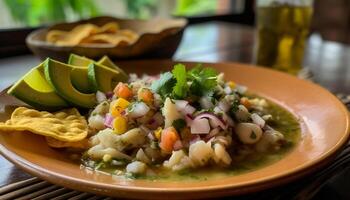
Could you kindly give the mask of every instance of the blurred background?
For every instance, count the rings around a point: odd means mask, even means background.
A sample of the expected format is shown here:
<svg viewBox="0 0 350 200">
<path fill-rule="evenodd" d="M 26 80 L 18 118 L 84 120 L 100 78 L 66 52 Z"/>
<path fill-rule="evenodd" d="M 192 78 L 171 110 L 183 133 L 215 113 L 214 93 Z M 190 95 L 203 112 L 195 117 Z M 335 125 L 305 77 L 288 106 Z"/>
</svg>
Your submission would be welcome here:
<svg viewBox="0 0 350 200">
<path fill-rule="evenodd" d="M 116 17 L 128 18 L 147 19 L 153 17 L 169 17 L 174 16 L 197 17 L 204 17 L 244 13 L 245 0 L 0 0 L 0 14 L 1 12 L 0 24 L 0 28 L 28 27 L 35 27 L 65 21 L 74 21 L 80 19 L 104 15 L 108 15 Z M 251 19 L 254 19 L 252 14 Z"/>
<path fill-rule="evenodd" d="M 253 26 L 255 22 L 255 0 L 0 0 L 0 50 L 2 57 L 27 52 L 24 43 L 25 36 L 31 31 L 36 28 L 53 24 L 59 22 L 68 22 L 97 16 L 108 15 L 117 17 L 139 19 L 148 19 L 154 17 L 184 17 L 188 18 L 190 24 L 211 21 L 223 21 L 248 25 Z M 350 43 L 350 0 L 318 0 L 314 2 L 314 14 L 311 27 L 311 33 L 317 33 L 324 39 L 344 43 Z"/>
<path fill-rule="evenodd" d="M 147 19 L 153 17 L 188 17 L 191 23 L 204 22 L 210 20 L 219 20 L 245 24 L 253 25 L 255 16 L 254 7 L 255 3 L 254 0 L 0 0 L 0 30 L 7 30 L 5 29 L 36 27 L 48 25 L 59 22 L 74 21 L 95 16 L 108 15 L 117 17 L 128 18 Z M 316 0 L 314 3 L 314 14 L 311 28 L 312 32 L 318 32 L 324 39 L 346 43 L 350 43 L 350 0 Z"/>
</svg>

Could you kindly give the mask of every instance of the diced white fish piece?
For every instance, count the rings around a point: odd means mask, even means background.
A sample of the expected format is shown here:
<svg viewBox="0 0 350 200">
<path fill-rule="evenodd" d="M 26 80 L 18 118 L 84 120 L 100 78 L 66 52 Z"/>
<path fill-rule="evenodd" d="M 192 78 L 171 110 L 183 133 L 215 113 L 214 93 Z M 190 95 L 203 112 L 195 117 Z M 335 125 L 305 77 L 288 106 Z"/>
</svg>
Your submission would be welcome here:
<svg viewBox="0 0 350 200">
<path fill-rule="evenodd" d="M 208 134 L 210 131 L 210 127 L 209 120 L 205 118 L 196 118 L 196 119 L 192 121 L 191 125 L 190 129 L 191 127 L 191 133 L 194 134 Z"/>
<path fill-rule="evenodd" d="M 245 144 L 253 144 L 257 142 L 258 142 L 262 135 L 262 130 L 258 125 L 251 123 L 239 123 L 235 128 L 236 133 L 241 142 Z"/>
<path fill-rule="evenodd" d="M 179 150 L 177 151 L 173 151 L 171 157 L 168 159 L 170 160 L 164 161 L 163 165 L 168 168 L 171 168 L 180 162 L 183 157 L 186 156 L 186 155 L 183 150 Z"/>
<path fill-rule="evenodd" d="M 253 122 L 254 123 L 261 127 L 261 128 L 265 126 L 265 120 L 257 114 L 256 113 L 252 113 L 254 114 L 251 114 L 251 118 Z"/>
<path fill-rule="evenodd" d="M 213 151 L 210 143 L 206 143 L 202 140 L 200 140 L 190 145 L 189 150 L 189 157 L 194 165 L 198 167 L 201 166 L 203 166 L 207 164 L 211 158 L 213 154 Z"/>
<path fill-rule="evenodd" d="M 96 145 L 89 149 L 88 152 L 87 152 L 90 157 L 94 159 L 101 159 L 106 155 L 108 154 L 109 155 L 113 158 L 118 159 L 125 159 L 129 160 L 133 159 L 129 156 L 113 148 L 107 147 L 109 148 L 106 148 L 101 145 Z"/>
<path fill-rule="evenodd" d="M 135 174 L 143 174 L 145 173 L 147 169 L 147 165 L 144 163 L 139 161 L 135 161 L 131 163 L 130 163 L 126 166 L 126 170 L 128 173 Z"/>
<path fill-rule="evenodd" d="M 164 107 L 162 109 L 162 113 L 164 117 L 164 128 L 168 128 L 168 127 L 172 126 L 173 122 L 178 119 L 182 118 L 181 112 L 180 114 L 177 109 L 175 103 L 172 102 L 170 98 L 166 98 L 165 102 L 164 103 Z"/>
<path fill-rule="evenodd" d="M 98 114 L 94 114 L 96 115 L 91 115 L 88 119 L 88 126 L 93 129 L 97 130 L 101 130 L 105 128 L 104 122 L 105 118 L 102 116 Z"/>
<path fill-rule="evenodd" d="M 151 164 L 151 161 L 145 153 L 141 147 L 137 152 L 135 158 L 136 156 L 136 159 L 142 162 L 147 164 Z"/>
<path fill-rule="evenodd" d="M 225 149 L 226 148 L 222 145 L 218 143 L 217 143 L 213 145 L 214 153 L 214 159 L 217 164 L 230 165 L 232 161 L 231 157 L 230 156 Z"/>
</svg>

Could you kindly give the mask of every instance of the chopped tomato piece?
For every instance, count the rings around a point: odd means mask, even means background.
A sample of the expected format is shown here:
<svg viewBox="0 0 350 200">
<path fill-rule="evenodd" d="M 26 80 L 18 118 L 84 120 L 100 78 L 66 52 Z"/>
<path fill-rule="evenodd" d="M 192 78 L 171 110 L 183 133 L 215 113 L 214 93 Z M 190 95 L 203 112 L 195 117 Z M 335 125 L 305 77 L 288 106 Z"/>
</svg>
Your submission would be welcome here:
<svg viewBox="0 0 350 200">
<path fill-rule="evenodd" d="M 122 98 L 127 99 L 131 98 L 133 94 L 132 95 L 132 90 L 129 88 L 127 84 L 121 82 L 120 81 L 116 87 L 115 86 L 114 92 L 116 96 Z"/>
<path fill-rule="evenodd" d="M 176 141 L 180 139 L 178 134 L 175 128 L 171 126 L 163 130 L 161 134 L 160 148 L 165 151 L 167 152 L 171 152 Z"/>
</svg>

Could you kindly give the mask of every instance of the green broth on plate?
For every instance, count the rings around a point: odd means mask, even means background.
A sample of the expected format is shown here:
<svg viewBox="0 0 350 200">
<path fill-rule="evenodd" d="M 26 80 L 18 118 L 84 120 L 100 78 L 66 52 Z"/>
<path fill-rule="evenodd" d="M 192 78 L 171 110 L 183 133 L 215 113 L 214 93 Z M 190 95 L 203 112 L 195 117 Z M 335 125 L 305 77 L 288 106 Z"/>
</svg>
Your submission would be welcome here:
<svg viewBox="0 0 350 200">
<path fill-rule="evenodd" d="M 260 153 L 256 152 L 241 160 L 237 161 L 233 160 L 231 165 L 225 168 L 221 168 L 213 166 L 206 167 L 200 169 L 186 170 L 175 172 L 164 168 L 160 165 L 156 165 L 150 168 L 153 172 L 146 175 L 124 175 L 124 167 L 100 167 L 98 170 L 112 174 L 121 178 L 140 179 L 155 181 L 201 181 L 211 179 L 216 179 L 224 177 L 237 175 L 255 170 L 276 162 L 280 160 L 290 152 L 299 140 L 301 131 L 298 119 L 290 112 L 278 105 L 268 100 L 268 107 L 263 111 L 272 115 L 273 117 L 268 124 L 274 129 L 282 133 L 285 137 L 288 143 L 278 150 L 270 153 Z M 84 161 L 88 163 L 88 160 Z"/>
</svg>

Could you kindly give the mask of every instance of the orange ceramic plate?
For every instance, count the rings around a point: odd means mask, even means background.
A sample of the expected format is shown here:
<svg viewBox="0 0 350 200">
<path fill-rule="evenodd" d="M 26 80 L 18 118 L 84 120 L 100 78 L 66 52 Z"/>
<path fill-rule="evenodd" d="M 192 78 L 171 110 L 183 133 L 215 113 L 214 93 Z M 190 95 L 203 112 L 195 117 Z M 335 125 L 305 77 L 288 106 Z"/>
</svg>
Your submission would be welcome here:
<svg viewBox="0 0 350 200">
<path fill-rule="evenodd" d="M 48 147 L 44 139 L 39 136 L 18 133 L 8 134 L 0 134 L 0 151 L 8 159 L 27 172 L 56 184 L 79 190 L 119 197 L 150 199 L 173 199 L 215 197 L 226 195 L 234 195 L 257 191 L 293 180 L 313 171 L 330 161 L 346 142 L 349 135 L 349 115 L 347 110 L 337 98 L 324 89 L 314 84 L 279 72 L 257 67 L 231 63 L 215 63 L 207 65 L 225 73 L 226 78 L 247 86 L 252 91 L 281 105 L 296 115 L 301 120 L 302 133 L 301 140 L 292 151 L 283 159 L 275 163 L 254 171 L 217 180 L 176 182 L 155 182 L 144 180 L 121 180 L 105 174 L 88 172 L 80 169 L 79 165 L 71 162 L 59 152 Z M 171 67 L 175 62 L 164 61 L 143 61 L 118 63 L 130 72 L 155 74 L 167 70 L 164 66 Z M 15 103 L 14 99 L 10 98 L 3 93 L 0 97 L 2 116 L 6 116 L 7 106 Z"/>
</svg>

